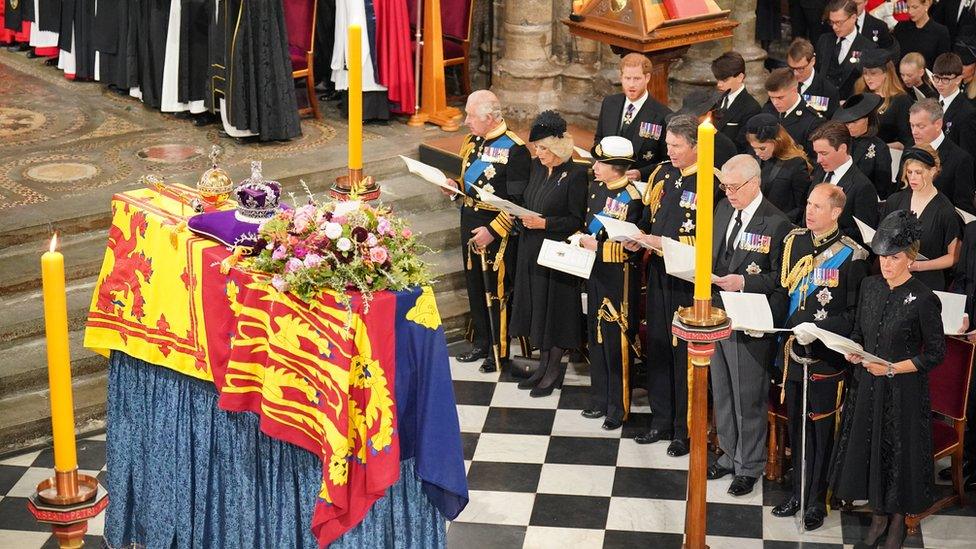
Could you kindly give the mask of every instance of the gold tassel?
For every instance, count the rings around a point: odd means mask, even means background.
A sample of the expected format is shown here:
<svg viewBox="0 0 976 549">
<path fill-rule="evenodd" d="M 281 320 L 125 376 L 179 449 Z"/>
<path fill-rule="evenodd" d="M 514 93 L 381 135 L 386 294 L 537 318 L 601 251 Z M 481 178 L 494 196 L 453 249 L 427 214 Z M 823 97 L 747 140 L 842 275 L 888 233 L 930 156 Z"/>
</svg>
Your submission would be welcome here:
<svg viewBox="0 0 976 549">
<path fill-rule="evenodd" d="M 792 344 L 795 338 L 792 334 L 791 336 L 789 336 L 784 344 L 784 368 L 780 393 L 779 399 L 781 404 L 783 404 L 785 400 L 785 387 L 786 385 L 790 359 L 789 354 L 792 347 Z"/>
<path fill-rule="evenodd" d="M 231 255 L 221 261 L 219 269 L 220 273 L 226 275 L 240 260 L 249 250 L 249 248 L 241 246 L 236 246 Z"/>
<path fill-rule="evenodd" d="M 169 240 L 171 245 L 174 249 L 178 247 L 178 235 L 188 227 L 186 221 L 180 221 L 179 223 L 169 230 Z"/>
</svg>

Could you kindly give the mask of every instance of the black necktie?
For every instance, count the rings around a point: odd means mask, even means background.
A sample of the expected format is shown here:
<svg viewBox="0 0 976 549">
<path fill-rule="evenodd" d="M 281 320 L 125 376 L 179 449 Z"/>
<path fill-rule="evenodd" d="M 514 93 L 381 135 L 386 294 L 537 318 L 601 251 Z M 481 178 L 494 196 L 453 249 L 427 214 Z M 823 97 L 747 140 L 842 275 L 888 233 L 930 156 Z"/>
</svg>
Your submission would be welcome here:
<svg viewBox="0 0 976 549">
<path fill-rule="evenodd" d="M 729 94 L 727 91 L 723 96 L 723 98 L 720 106 L 720 110 L 724 111 L 728 109 L 729 105 Z"/>
<path fill-rule="evenodd" d="M 826 173 L 823 180 L 824 183 L 830 183 L 833 175 L 833 172 L 826 172 Z"/>
<path fill-rule="evenodd" d="M 737 210 L 734 224 L 725 246 L 724 255 L 725 255 L 724 259 L 726 263 L 730 260 L 734 249 L 734 244 L 742 227 L 742 210 Z"/>
</svg>

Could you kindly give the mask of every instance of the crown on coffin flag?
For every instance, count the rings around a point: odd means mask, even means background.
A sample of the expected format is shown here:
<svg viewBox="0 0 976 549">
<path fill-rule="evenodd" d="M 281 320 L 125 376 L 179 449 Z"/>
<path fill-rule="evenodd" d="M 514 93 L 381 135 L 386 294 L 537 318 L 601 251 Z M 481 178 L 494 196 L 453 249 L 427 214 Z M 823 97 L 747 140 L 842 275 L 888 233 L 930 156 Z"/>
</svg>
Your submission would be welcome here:
<svg viewBox="0 0 976 549">
<path fill-rule="evenodd" d="M 251 164 L 251 176 L 240 183 L 235 192 L 238 204 L 235 216 L 239 220 L 249 222 L 260 222 L 266 219 L 273 217 L 278 208 L 281 191 L 279 182 L 265 180 L 262 173 L 262 163 L 254 160 Z"/>
</svg>

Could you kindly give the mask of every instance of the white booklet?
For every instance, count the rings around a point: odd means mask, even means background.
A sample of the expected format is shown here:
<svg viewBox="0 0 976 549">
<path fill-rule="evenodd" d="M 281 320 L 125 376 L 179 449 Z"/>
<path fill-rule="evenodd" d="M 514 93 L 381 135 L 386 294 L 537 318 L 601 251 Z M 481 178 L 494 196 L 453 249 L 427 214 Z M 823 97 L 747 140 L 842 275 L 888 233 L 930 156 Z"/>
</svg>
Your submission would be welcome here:
<svg viewBox="0 0 976 549">
<path fill-rule="evenodd" d="M 966 225 L 975 220 L 976 220 L 976 216 L 966 211 L 959 208 L 956 208 L 957 213 L 959 214 L 963 221 L 964 225 Z"/>
<path fill-rule="evenodd" d="M 653 247 L 635 238 L 644 235 L 636 225 L 632 223 L 601 215 L 594 216 L 600 220 L 604 227 L 610 240 L 616 242 L 637 242 L 643 247 L 650 249 L 654 249 Z"/>
<path fill-rule="evenodd" d="M 963 320 L 965 316 L 966 295 L 939 291 L 933 291 L 940 300 L 942 305 L 941 315 L 944 332 L 947 335 L 959 335 L 963 333 Z"/>
<path fill-rule="evenodd" d="M 669 238 L 662 238 L 662 245 L 665 264 L 667 274 L 689 282 L 694 282 L 695 278 L 695 247 Z M 712 282 L 717 278 L 713 273 L 711 277 Z"/>
<path fill-rule="evenodd" d="M 509 214 L 516 217 L 529 216 L 543 217 L 541 215 L 531 210 L 525 208 L 499 197 L 488 191 L 476 186 L 474 188 L 477 192 L 481 201 Z"/>
<path fill-rule="evenodd" d="M 583 159 L 588 160 L 592 160 L 593 158 L 592 154 L 589 151 L 578 146 L 574 146 L 574 151 Z"/>
<path fill-rule="evenodd" d="M 725 310 L 731 321 L 731 326 L 733 330 L 762 332 L 767 333 L 792 331 L 788 329 L 781 329 L 775 328 L 772 313 L 768 303 L 768 298 L 765 294 L 721 291 L 720 293 Z"/>
<path fill-rule="evenodd" d="M 857 354 L 861 356 L 864 361 L 880 363 L 887 366 L 890 362 L 872 354 L 866 352 L 861 345 L 845 337 L 812 325 L 809 329 L 810 333 L 822 342 L 828 348 L 843 355 L 852 354 Z"/>
<path fill-rule="evenodd" d="M 441 170 L 435 167 L 407 157 L 399 155 L 406 165 L 408 171 L 437 186 L 459 195 L 465 194 L 458 189 L 445 183 L 448 178 Z"/>
</svg>

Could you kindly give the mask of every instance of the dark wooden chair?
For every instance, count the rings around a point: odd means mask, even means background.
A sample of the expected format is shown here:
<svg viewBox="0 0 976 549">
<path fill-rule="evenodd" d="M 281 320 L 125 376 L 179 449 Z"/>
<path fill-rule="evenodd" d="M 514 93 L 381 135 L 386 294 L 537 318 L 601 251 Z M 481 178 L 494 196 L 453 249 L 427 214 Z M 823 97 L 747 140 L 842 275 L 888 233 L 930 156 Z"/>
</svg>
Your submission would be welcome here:
<svg viewBox="0 0 976 549">
<path fill-rule="evenodd" d="M 305 78 L 309 106 L 299 110 L 300 115 L 312 114 L 315 119 L 321 119 L 315 90 L 314 59 L 315 30 L 317 14 L 317 0 L 285 0 L 283 5 L 288 36 L 289 54 L 291 61 L 293 79 Z"/>
<path fill-rule="evenodd" d="M 975 345 L 955 337 L 946 337 L 946 354 L 943 362 L 929 373 L 929 387 L 932 413 L 933 459 L 938 460 L 951 455 L 951 464 L 953 492 L 949 495 L 936 501 L 925 512 L 915 515 L 909 515 L 905 517 L 906 526 L 910 534 L 917 533 L 920 522 L 926 517 L 953 505 L 965 506 L 965 496 L 962 478 L 963 446 L 966 427 L 966 416 L 968 395 L 971 379 Z"/>
</svg>

